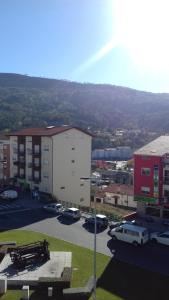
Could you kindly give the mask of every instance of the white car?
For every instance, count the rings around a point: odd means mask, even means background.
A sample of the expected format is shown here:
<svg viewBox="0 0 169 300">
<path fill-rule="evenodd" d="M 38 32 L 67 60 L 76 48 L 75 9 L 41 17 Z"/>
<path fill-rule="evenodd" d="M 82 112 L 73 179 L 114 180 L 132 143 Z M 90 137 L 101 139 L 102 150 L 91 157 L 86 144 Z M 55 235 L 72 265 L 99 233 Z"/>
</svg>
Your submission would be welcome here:
<svg viewBox="0 0 169 300">
<path fill-rule="evenodd" d="M 169 245 L 169 231 L 164 231 L 166 232 L 162 232 L 160 233 L 158 232 L 152 233 L 150 239 L 154 242 L 160 243 L 165 245 Z"/>
<path fill-rule="evenodd" d="M 79 209 L 72 207 L 70 208 L 68 208 L 62 211 L 62 216 L 65 217 L 75 220 L 76 220 L 80 219 L 81 215 L 81 213 Z"/>
<path fill-rule="evenodd" d="M 52 213 L 58 213 L 62 211 L 63 209 L 63 208 L 62 204 L 58 203 L 54 203 L 47 205 L 43 207 L 44 209 L 45 210 Z"/>
<path fill-rule="evenodd" d="M 14 200 L 18 198 L 18 194 L 16 190 L 6 190 L 0 193 L 0 198 L 6 200 Z"/>
</svg>

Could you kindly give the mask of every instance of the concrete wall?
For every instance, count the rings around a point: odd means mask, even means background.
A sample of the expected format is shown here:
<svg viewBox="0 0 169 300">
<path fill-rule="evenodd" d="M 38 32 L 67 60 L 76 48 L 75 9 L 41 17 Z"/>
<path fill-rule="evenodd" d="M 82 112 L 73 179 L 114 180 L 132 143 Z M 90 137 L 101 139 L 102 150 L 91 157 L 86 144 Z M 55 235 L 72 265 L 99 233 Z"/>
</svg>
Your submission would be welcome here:
<svg viewBox="0 0 169 300">
<path fill-rule="evenodd" d="M 72 129 L 60 134 L 56 135 L 52 137 L 53 143 L 53 193 L 58 199 L 69 202 L 79 204 L 86 206 L 90 206 L 90 180 L 88 181 L 82 182 L 81 177 L 91 177 L 91 136 L 88 135 L 76 129 Z"/>
</svg>

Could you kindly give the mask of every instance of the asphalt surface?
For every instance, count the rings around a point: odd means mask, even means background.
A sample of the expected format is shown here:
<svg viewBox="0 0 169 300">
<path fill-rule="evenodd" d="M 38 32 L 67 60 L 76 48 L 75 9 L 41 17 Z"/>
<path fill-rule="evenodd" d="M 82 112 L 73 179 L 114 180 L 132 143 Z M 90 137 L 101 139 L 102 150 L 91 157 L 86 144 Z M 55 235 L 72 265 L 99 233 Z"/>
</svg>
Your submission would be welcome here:
<svg viewBox="0 0 169 300">
<path fill-rule="evenodd" d="M 12 229 L 20 229 L 31 230 L 47 234 L 54 237 L 88 248 L 92 250 L 94 238 L 93 231 L 93 227 L 86 227 L 83 217 L 81 220 L 72 223 L 65 219 L 59 216 L 54 216 L 39 207 L 23 211 L 0 215 L 0 226 L 1 230 Z M 130 244 L 118 241 L 113 241 L 108 234 L 108 229 L 97 233 L 97 251 L 118 260 L 137 265 L 144 268 L 167 275 L 169 275 L 169 262 L 168 257 L 169 251 L 169 247 L 158 244 L 147 243 L 147 244 L 141 247 L 135 247 Z"/>
</svg>

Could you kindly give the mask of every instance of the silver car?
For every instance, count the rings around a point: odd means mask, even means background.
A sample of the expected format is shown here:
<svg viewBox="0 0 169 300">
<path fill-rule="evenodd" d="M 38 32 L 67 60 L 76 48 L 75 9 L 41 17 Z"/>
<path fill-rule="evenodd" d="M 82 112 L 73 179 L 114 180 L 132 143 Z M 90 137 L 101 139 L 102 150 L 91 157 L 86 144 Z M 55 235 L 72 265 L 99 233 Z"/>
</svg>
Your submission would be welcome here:
<svg viewBox="0 0 169 300">
<path fill-rule="evenodd" d="M 54 203 L 47 205 L 43 207 L 44 209 L 45 210 L 52 213 L 58 213 L 62 211 L 63 209 L 63 208 L 62 204 L 58 203 Z"/>
<path fill-rule="evenodd" d="M 156 232 L 151 234 L 150 239 L 154 242 L 160 243 L 165 245 L 169 245 L 169 231 L 164 231 L 166 232 L 160 232 L 162 233 Z"/>
<path fill-rule="evenodd" d="M 79 209 L 72 207 L 70 208 L 68 208 L 62 211 L 62 216 L 65 217 L 75 220 L 76 220 L 80 219 L 81 215 L 81 213 Z"/>
</svg>

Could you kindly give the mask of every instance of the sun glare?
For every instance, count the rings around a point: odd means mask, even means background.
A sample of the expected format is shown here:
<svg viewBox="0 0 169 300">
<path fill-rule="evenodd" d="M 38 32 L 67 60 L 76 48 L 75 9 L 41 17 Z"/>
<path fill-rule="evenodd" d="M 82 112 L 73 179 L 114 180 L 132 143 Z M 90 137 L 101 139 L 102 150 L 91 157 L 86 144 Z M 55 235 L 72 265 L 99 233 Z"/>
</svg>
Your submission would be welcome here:
<svg viewBox="0 0 169 300">
<path fill-rule="evenodd" d="M 168 60 L 169 46 L 168 34 L 169 22 L 168 14 L 169 8 L 169 1 L 161 0 L 162 1 L 156 0 L 128 0 L 120 1 L 116 1 L 114 16 L 115 19 L 116 33 L 120 41 L 121 46 L 125 47 L 134 61 L 140 68 L 154 70 L 159 70 L 168 71 L 169 67 L 169 58 Z"/>
<path fill-rule="evenodd" d="M 114 48 L 118 45 L 118 40 L 115 38 L 112 39 L 112 40 L 107 43 L 99 50 L 84 62 L 75 70 L 74 69 L 73 75 L 79 75 L 85 71 L 90 68 L 96 63 L 99 61 L 105 56 Z"/>
</svg>

